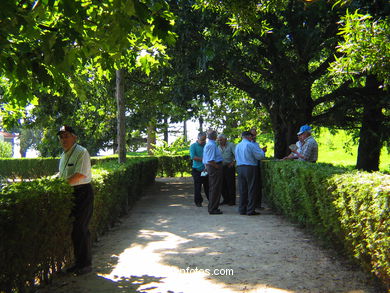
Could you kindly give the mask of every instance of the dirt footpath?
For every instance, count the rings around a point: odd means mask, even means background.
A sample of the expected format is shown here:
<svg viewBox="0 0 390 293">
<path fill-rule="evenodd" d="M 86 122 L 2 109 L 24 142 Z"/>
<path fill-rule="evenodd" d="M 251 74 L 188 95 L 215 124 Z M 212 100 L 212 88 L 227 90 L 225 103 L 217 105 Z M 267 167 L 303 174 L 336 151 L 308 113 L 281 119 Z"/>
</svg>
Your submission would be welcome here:
<svg viewBox="0 0 390 293">
<path fill-rule="evenodd" d="M 335 255 L 332 251 L 321 248 L 315 240 L 295 225 L 268 210 L 262 212 L 261 216 L 245 216 L 237 214 L 237 206 L 222 206 L 223 215 L 208 215 L 206 206 L 199 208 L 193 204 L 192 178 L 156 179 L 156 184 L 147 188 L 146 194 L 142 197 L 126 217 L 121 219 L 122 223 L 101 237 L 100 241 L 95 243 L 93 252 L 94 262 L 94 271 L 89 274 L 77 277 L 70 275 L 57 276 L 51 285 L 39 290 L 39 292 L 72 293 L 160 292 L 169 293 L 189 292 L 200 293 L 235 292 L 327 292 L 380 292 L 368 279 L 366 275 Z"/>
</svg>

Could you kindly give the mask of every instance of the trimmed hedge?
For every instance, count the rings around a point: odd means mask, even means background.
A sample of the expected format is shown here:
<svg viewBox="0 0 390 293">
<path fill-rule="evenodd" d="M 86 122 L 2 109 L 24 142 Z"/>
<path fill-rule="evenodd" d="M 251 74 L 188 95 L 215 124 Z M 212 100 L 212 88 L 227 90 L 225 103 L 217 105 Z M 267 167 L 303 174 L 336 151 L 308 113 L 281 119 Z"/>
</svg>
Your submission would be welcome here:
<svg viewBox="0 0 390 293">
<path fill-rule="evenodd" d="M 71 221 L 70 214 L 72 203 L 71 197 L 72 188 L 62 180 L 45 178 L 36 180 L 15 183 L 5 186 L 0 192 L 0 292 L 24 292 L 38 283 L 47 282 L 53 273 L 61 269 L 64 264 L 71 262 L 72 254 L 72 246 L 70 241 Z M 92 170 L 95 195 L 94 212 L 90 227 L 93 238 L 105 231 L 119 216 L 128 211 L 128 207 L 139 197 L 144 187 L 153 183 L 157 172 L 158 159 L 154 158 L 140 158 L 136 159 L 130 159 L 124 164 L 120 165 L 113 161 L 97 163 Z"/>
<path fill-rule="evenodd" d="M 47 176 L 51 176 L 58 172 L 59 158 L 55 158 L 49 157 L 51 158 L 0 158 L 0 177 L 11 179 L 32 179 L 41 178 Z M 106 157 L 91 157 L 91 164 L 93 165 L 99 162 L 115 160 L 116 158 L 112 156 Z"/>
<path fill-rule="evenodd" d="M 388 289 L 390 284 L 390 176 L 379 173 L 371 173 L 352 171 L 326 164 L 316 164 L 301 162 L 275 161 L 262 161 L 262 171 L 264 191 L 269 202 L 273 208 L 294 220 L 313 230 L 315 234 L 323 239 L 336 248 L 340 248 L 364 268 L 375 274 Z"/>
<path fill-rule="evenodd" d="M 57 270 L 59 265 L 64 262 L 69 253 L 71 224 L 69 216 L 71 209 L 70 195 L 72 191 L 71 187 L 60 179 L 41 179 L 36 181 L 15 183 L 4 187 L 0 194 L 0 292 L 13 292 L 12 288 L 18 288 L 21 292 L 26 287 L 33 286 L 37 278 L 41 282 L 47 280 L 52 272 Z"/>
<path fill-rule="evenodd" d="M 158 175 L 162 177 L 176 177 L 179 173 L 182 178 L 184 174 L 185 173 L 191 173 L 192 163 L 191 158 L 187 155 L 182 155 L 180 156 L 158 156 Z"/>
</svg>

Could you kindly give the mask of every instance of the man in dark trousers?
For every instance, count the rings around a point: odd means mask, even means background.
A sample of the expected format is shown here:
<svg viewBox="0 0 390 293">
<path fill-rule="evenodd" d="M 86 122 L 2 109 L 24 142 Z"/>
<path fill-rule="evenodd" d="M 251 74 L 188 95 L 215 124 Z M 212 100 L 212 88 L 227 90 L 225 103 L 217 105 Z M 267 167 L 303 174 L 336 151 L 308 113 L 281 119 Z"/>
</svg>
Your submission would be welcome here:
<svg viewBox="0 0 390 293">
<path fill-rule="evenodd" d="M 69 126 L 62 126 L 57 134 L 64 152 L 61 156 L 59 167 L 59 171 L 60 177 L 65 179 L 73 188 L 73 197 L 74 205 L 71 216 L 74 218 L 72 233 L 72 238 L 75 260 L 75 264 L 65 271 L 79 275 L 88 273 L 92 271 L 92 264 L 91 241 L 90 233 L 88 227 L 93 211 L 93 200 L 94 196 L 91 184 L 91 169 L 90 156 L 87 150 L 83 147 L 76 143 L 77 137 L 73 128 Z"/>
<path fill-rule="evenodd" d="M 203 159 L 203 163 L 206 167 L 209 177 L 209 198 L 208 211 L 210 215 L 218 215 L 223 213 L 219 208 L 220 201 L 221 195 L 223 172 L 222 165 L 223 158 L 221 153 L 216 143 L 217 135 L 217 131 L 210 130 L 208 133 L 208 141 L 204 148 Z"/>
<path fill-rule="evenodd" d="M 258 182 L 257 184 L 258 176 L 258 160 L 264 159 L 264 153 L 262 149 L 260 149 L 258 145 L 252 142 L 253 135 L 248 131 L 242 132 L 242 140 L 236 147 L 235 152 L 235 156 L 237 164 L 238 176 L 238 182 L 240 195 L 239 208 L 239 213 L 242 215 L 247 215 L 251 216 L 260 214 L 254 210 L 256 206 L 255 200 L 258 193 Z"/>
<path fill-rule="evenodd" d="M 197 207 L 202 207 L 203 199 L 201 193 L 202 185 L 207 199 L 209 199 L 209 188 L 208 175 L 205 169 L 205 165 L 202 162 L 203 156 L 203 152 L 206 141 L 206 133 L 200 132 L 197 137 L 197 141 L 190 146 L 190 157 L 192 161 L 192 175 L 194 183 L 194 202 Z"/>
</svg>

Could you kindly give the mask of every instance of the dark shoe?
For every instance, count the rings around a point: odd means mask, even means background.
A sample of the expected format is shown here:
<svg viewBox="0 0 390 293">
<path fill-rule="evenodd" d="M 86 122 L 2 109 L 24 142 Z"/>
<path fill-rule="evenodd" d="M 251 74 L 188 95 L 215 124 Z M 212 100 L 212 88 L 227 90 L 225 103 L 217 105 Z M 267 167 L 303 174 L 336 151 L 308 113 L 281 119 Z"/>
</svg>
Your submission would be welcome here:
<svg viewBox="0 0 390 293">
<path fill-rule="evenodd" d="M 245 211 L 245 213 L 241 213 L 240 211 L 240 215 L 247 215 Z"/>
<path fill-rule="evenodd" d="M 80 268 L 76 265 L 74 265 L 66 269 L 65 270 L 66 273 L 73 273 L 75 272 Z"/>
<path fill-rule="evenodd" d="M 202 203 L 196 203 L 195 205 L 198 207 L 202 207 Z"/>
<path fill-rule="evenodd" d="M 252 212 L 246 214 L 249 216 L 258 215 L 259 215 L 261 214 L 255 211 Z"/>
<path fill-rule="evenodd" d="M 217 210 L 209 212 L 210 215 L 214 215 L 223 214 L 223 212 L 219 210 Z"/>
<path fill-rule="evenodd" d="M 75 274 L 78 276 L 86 274 L 92 272 L 92 266 L 87 266 L 80 268 L 75 271 Z"/>
<path fill-rule="evenodd" d="M 228 202 L 223 201 L 219 204 L 222 205 L 226 205 L 227 203 Z"/>
</svg>

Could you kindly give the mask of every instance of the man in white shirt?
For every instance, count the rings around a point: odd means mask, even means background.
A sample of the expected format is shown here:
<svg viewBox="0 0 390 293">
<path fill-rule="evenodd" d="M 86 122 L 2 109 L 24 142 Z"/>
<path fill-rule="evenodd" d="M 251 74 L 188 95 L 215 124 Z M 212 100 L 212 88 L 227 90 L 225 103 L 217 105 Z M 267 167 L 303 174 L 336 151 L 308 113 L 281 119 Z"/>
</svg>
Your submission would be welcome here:
<svg viewBox="0 0 390 293">
<path fill-rule="evenodd" d="M 61 145 L 64 151 L 61 157 L 59 165 L 59 173 L 60 177 L 65 179 L 74 188 L 73 197 L 74 205 L 71 216 L 74 218 L 72 233 L 72 238 L 75 260 L 75 264 L 65 271 L 81 275 L 92 271 L 91 239 L 88 225 L 93 213 L 93 200 L 94 196 L 91 184 L 91 166 L 89 152 L 84 148 L 76 143 L 77 137 L 73 128 L 69 126 L 62 126 L 57 134 Z"/>
</svg>

